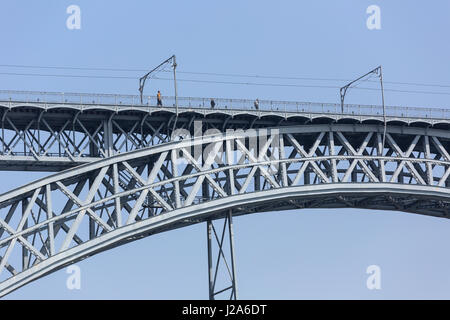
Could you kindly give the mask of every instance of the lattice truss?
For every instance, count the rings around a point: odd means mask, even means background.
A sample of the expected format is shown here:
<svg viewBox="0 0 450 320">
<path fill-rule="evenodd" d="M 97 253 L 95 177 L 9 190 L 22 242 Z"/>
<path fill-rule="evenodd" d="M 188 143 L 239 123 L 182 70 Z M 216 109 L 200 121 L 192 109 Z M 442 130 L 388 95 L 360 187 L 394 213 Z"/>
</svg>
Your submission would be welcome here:
<svg viewBox="0 0 450 320">
<path fill-rule="evenodd" d="M 108 157 L 111 153 L 125 152 L 158 144 L 168 141 L 167 127 L 167 121 L 156 123 L 149 120 L 148 114 L 142 117 L 141 121 L 126 121 L 127 118 L 113 114 L 105 121 L 101 116 L 77 114 L 71 116 L 49 113 L 42 111 L 39 116 L 27 117 L 20 114 L 15 114 L 4 112 L 2 116 L 2 124 L 0 140 L 0 156 L 29 156 L 38 161 L 48 157 L 66 157 L 73 162 L 79 162 L 88 157 Z"/>
<path fill-rule="evenodd" d="M 39 270 L 50 272 L 60 267 L 56 262 L 65 259 L 65 264 L 89 256 L 89 243 L 96 245 L 110 234 L 120 234 L 131 227 L 164 221 L 167 216 L 167 224 L 152 233 L 142 229 L 120 241 L 124 242 L 154 233 L 223 216 L 231 209 L 234 214 L 286 209 L 326 207 L 351 207 L 389 209 L 443 216 L 447 215 L 450 166 L 449 143 L 446 133 L 431 135 L 424 130 L 406 130 L 389 127 L 384 148 L 382 130 L 377 126 L 331 125 L 311 125 L 272 130 L 265 129 L 208 136 L 201 139 L 183 139 L 115 156 L 58 173 L 0 196 L 0 288 L 0 292 L 5 293 L 19 281 L 21 286 Z M 418 185 L 422 188 L 437 191 L 437 196 L 420 198 L 406 194 L 400 195 L 384 192 L 382 188 L 375 195 L 362 192 L 345 193 L 322 197 L 309 197 L 301 193 L 289 199 L 262 201 L 248 205 L 233 206 L 233 199 L 238 196 L 259 197 L 270 191 L 279 190 L 279 196 L 293 188 L 307 190 L 316 185 L 329 185 L 331 190 L 340 185 Z M 211 209 L 209 214 L 195 217 L 198 207 L 206 203 Z M 227 198 L 228 208 L 214 210 L 214 203 Z M 176 220 L 177 212 L 184 211 L 194 215 L 188 219 Z M 44 264 L 50 258 L 53 264 Z"/>
</svg>

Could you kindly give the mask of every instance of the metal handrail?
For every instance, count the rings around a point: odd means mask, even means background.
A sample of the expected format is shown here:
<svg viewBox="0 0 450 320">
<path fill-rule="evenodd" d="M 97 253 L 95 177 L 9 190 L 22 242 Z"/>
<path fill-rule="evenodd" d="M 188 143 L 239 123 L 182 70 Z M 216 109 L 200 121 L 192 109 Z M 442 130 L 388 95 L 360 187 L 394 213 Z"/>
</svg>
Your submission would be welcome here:
<svg viewBox="0 0 450 320">
<path fill-rule="evenodd" d="M 142 105 L 139 95 L 115 94 L 76 93 L 54 92 L 26 91 L 0 90 L 0 101 L 5 102 L 60 104 L 81 105 L 122 106 L 133 106 L 137 107 L 150 106 L 156 106 L 156 96 L 144 96 Z M 285 112 L 342 114 L 340 104 L 334 103 L 325 103 L 290 101 L 259 100 L 259 106 L 258 110 L 285 113 Z M 246 111 L 251 110 L 255 111 L 254 100 L 247 99 L 225 98 L 183 97 L 178 97 L 178 102 L 179 108 L 186 109 L 198 109 L 211 108 L 211 99 L 215 102 L 214 109 L 225 110 L 237 110 Z M 443 108 L 431 108 L 396 106 L 386 106 L 386 116 L 414 118 L 428 118 L 450 119 L 450 112 Z M 383 113 L 382 106 L 373 105 L 351 104 L 345 104 L 343 113 L 349 115 L 367 115 L 381 116 Z M 163 96 L 163 107 L 175 107 L 175 97 L 171 96 Z"/>
</svg>

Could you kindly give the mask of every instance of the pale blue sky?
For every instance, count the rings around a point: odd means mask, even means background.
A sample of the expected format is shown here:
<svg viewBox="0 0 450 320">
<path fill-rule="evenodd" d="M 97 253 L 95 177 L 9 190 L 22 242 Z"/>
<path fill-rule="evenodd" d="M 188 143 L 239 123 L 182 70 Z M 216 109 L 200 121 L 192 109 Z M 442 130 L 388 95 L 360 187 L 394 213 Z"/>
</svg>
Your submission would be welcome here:
<svg viewBox="0 0 450 320">
<path fill-rule="evenodd" d="M 121 68 L 151 68 L 176 53 L 180 71 L 187 71 L 352 79 L 382 64 L 385 81 L 428 83 L 450 85 L 450 44 L 448 40 L 450 5 L 449 1 L 367 1 L 363 0 L 319 1 L 121 1 L 1 1 L 0 8 L 1 64 Z M 371 299 L 388 298 L 450 298 L 450 254 L 447 245 L 450 239 L 450 221 L 405 213 L 345 209 L 341 210 L 302 210 L 256 214 L 234 219 L 239 298 L 244 299 L 353 298 Z M 36 281 L 12 293 L 8 298 L 105 299 L 111 298 L 150 299 L 207 299 L 206 225 L 201 224 L 149 237 L 100 254 L 78 263 L 82 272 L 82 289 L 70 291 L 65 286 L 67 275 L 64 269 Z M 196 84 L 179 81 L 179 95 L 338 102 L 338 90 L 305 88 L 204 84 Z M 124 93 L 137 94 L 137 80 L 26 77 L 0 74 L 0 89 L 54 91 Z M 386 105 L 448 107 L 450 95 L 398 93 L 386 90 Z M 42 175 L 2 172 L 0 193 Z M 366 288 L 366 267 L 372 264 L 380 265 L 382 274 L 381 291 L 371 291 Z M 381 30 L 366 29 L 366 7 L 375 3 L 381 7 Z M 81 7 L 81 30 L 68 30 L 66 8 L 73 3 Z M 379 103 L 378 92 L 354 91 L 348 96 L 348 102 Z M 0 72 L 90 74 L 101 72 L 25 69 L 0 67 Z M 145 93 L 153 94 L 158 88 L 165 94 L 172 94 L 172 85 L 169 81 L 151 82 Z M 450 88 L 393 86 L 386 84 L 387 89 L 450 92 Z M 243 79 L 247 81 L 331 85 L 337 82 L 295 81 Z M 139 77 L 139 73 L 113 73 Z M 179 79 L 194 77 L 180 73 Z M 214 78 L 214 80 L 234 80 L 227 78 Z"/>
</svg>

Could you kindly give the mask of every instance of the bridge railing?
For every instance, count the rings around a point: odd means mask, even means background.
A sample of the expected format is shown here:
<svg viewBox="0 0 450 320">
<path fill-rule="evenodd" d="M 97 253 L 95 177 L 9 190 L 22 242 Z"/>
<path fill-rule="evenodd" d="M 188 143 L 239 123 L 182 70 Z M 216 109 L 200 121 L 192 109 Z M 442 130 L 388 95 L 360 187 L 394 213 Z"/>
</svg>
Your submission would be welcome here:
<svg viewBox="0 0 450 320">
<path fill-rule="evenodd" d="M 77 93 L 47 92 L 22 91 L 0 90 L 0 101 L 7 102 L 41 103 L 52 104 L 73 104 L 86 106 L 91 105 L 101 105 L 113 108 L 123 106 L 141 107 L 150 106 L 157 106 L 157 101 L 156 96 L 143 96 L 142 104 L 139 95 L 105 94 Z M 326 113 L 331 114 L 366 115 L 383 116 L 383 110 L 381 106 L 375 105 L 344 104 L 343 111 L 340 104 L 332 103 L 299 102 L 291 101 L 259 100 L 258 106 L 258 110 L 263 111 L 303 113 Z M 214 109 L 227 110 L 231 110 L 256 111 L 255 100 L 245 99 L 231 99 L 208 97 L 178 97 L 178 107 L 184 109 L 209 109 L 213 108 L 212 100 L 214 103 Z M 386 116 L 392 117 L 425 118 L 429 118 L 450 119 L 450 111 L 446 109 L 438 108 L 404 107 L 398 106 L 386 106 Z M 172 96 L 162 96 L 162 108 L 167 107 L 175 107 L 175 98 Z"/>
</svg>

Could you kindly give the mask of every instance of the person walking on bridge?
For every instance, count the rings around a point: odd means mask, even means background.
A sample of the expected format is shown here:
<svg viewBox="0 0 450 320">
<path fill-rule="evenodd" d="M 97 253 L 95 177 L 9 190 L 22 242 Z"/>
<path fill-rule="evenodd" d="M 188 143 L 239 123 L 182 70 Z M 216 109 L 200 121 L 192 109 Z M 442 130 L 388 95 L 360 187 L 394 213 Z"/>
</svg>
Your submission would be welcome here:
<svg viewBox="0 0 450 320">
<path fill-rule="evenodd" d="M 254 102 L 254 106 L 256 110 L 259 110 L 259 102 L 258 97 Z"/>
<path fill-rule="evenodd" d="M 214 99 L 211 99 L 210 105 L 211 103 L 211 109 L 214 109 L 215 105 L 215 103 Z"/>
<path fill-rule="evenodd" d="M 157 98 L 157 106 L 161 106 L 162 108 L 162 100 L 160 91 L 158 89 Z"/>
</svg>

